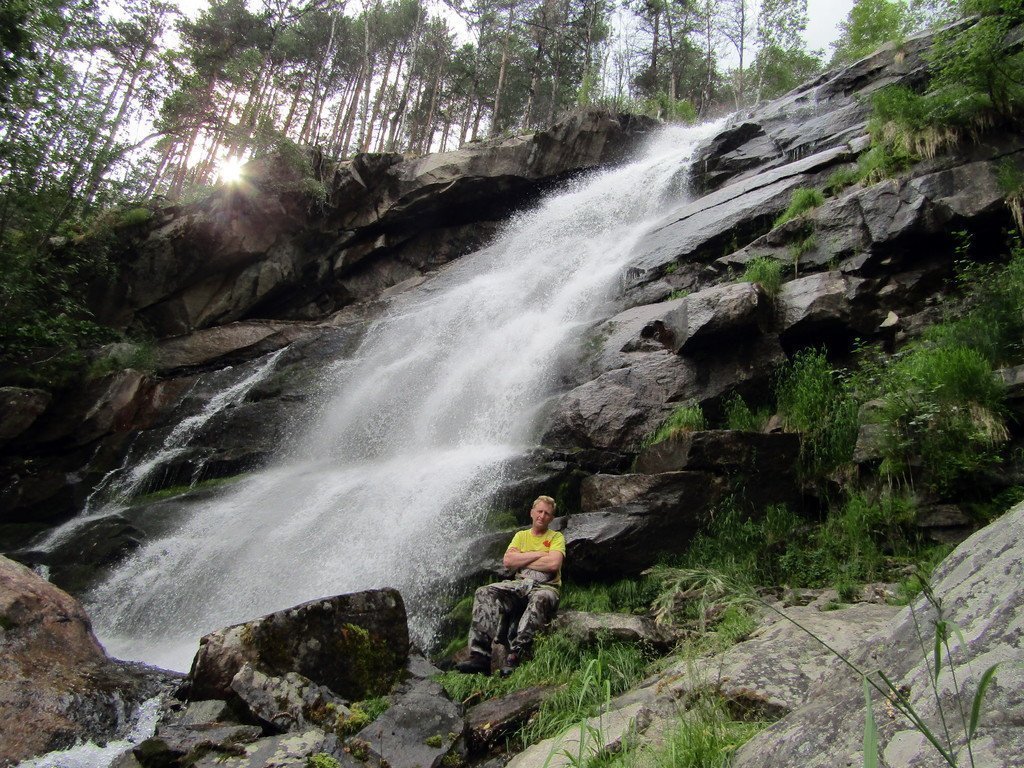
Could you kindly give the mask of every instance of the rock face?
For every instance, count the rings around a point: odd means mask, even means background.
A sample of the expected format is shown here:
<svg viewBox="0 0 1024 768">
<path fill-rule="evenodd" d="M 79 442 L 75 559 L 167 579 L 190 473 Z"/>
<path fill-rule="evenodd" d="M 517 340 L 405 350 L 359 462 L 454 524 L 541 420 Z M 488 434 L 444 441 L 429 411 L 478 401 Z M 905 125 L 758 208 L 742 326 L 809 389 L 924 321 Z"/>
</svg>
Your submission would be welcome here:
<svg viewBox="0 0 1024 768">
<path fill-rule="evenodd" d="M 312 601 L 256 620 L 217 631 L 202 638 L 190 674 L 191 684 L 190 699 L 224 699 L 232 697 L 232 681 L 247 663 L 255 670 L 273 677 L 295 672 L 351 701 L 385 693 L 403 671 L 409 650 L 409 640 L 404 603 L 397 590 L 385 589 L 357 593 Z"/>
<path fill-rule="evenodd" d="M 123 736 L 133 707 L 164 690 L 174 681 L 172 675 L 137 665 L 126 665 L 109 659 L 91 631 L 90 621 L 79 603 L 23 566 L 0 556 L 0 724 L 0 765 L 8 765 L 50 750 L 68 748 L 81 739 L 103 739 Z"/>
<path fill-rule="evenodd" d="M 408 160 L 396 154 L 362 155 L 333 166 L 314 156 L 314 179 L 326 187 L 326 201 L 318 206 L 302 195 L 302 167 L 281 158 L 248 165 L 248 185 L 223 190 L 201 204 L 166 210 L 159 216 L 120 283 L 107 289 L 97 303 L 102 319 L 122 325 L 143 322 L 161 338 L 251 316 L 305 318 L 323 315 L 355 300 L 367 298 L 481 245 L 491 230 L 480 222 L 497 221 L 565 175 L 620 160 L 654 124 L 650 120 L 591 111 L 579 114 L 544 132 L 473 145 L 452 152 Z M 282 196 L 281 188 L 294 190 Z"/>
<path fill-rule="evenodd" d="M 954 651 L 952 659 L 945 658 L 934 692 L 930 683 L 928 665 L 934 650 L 936 607 L 925 595 L 906 608 L 869 642 L 850 655 L 864 672 L 880 670 L 907 692 L 909 704 L 937 734 L 941 734 L 940 716 L 949 722 L 951 751 L 965 755 L 965 728 L 959 712 L 969 712 L 983 671 L 998 663 L 996 677 L 982 701 L 978 728 L 971 745 L 975 765 L 1020 766 L 1024 748 L 1024 679 L 1019 644 L 1024 627 L 1024 505 L 1018 505 L 999 520 L 970 537 L 937 567 L 930 587 L 942 607 L 941 618 L 960 628 L 966 645 L 954 633 L 949 642 Z M 739 767 L 830 766 L 861 762 L 865 704 L 860 680 L 847 667 L 837 667 L 809 692 L 809 701 L 740 749 L 733 764 Z M 874 707 L 882 760 L 889 766 L 930 766 L 942 763 L 931 744 L 876 694 Z"/>
</svg>

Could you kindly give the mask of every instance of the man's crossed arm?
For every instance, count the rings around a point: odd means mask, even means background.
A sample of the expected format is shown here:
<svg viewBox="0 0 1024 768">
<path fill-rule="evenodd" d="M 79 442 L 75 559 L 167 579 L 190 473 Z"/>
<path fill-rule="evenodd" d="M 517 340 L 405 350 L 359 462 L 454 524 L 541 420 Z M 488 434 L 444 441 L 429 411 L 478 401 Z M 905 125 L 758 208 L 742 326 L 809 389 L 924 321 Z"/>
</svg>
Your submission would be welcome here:
<svg viewBox="0 0 1024 768">
<path fill-rule="evenodd" d="M 523 552 L 513 547 L 507 550 L 503 559 L 503 565 L 507 568 L 516 571 L 526 567 L 548 573 L 557 573 L 564 560 L 564 555 L 561 551 L 537 552 Z"/>
</svg>

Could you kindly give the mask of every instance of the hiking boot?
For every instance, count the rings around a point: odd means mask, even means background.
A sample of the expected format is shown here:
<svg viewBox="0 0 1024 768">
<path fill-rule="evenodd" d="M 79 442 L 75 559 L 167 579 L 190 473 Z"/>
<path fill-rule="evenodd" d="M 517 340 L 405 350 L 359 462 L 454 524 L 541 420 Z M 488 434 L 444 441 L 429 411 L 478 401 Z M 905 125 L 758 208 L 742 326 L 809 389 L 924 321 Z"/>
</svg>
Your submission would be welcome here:
<svg viewBox="0 0 1024 768">
<path fill-rule="evenodd" d="M 491 671 L 491 663 L 489 658 L 477 653 L 472 653 L 468 660 L 456 664 L 455 668 L 458 672 L 466 674 L 482 674 L 489 675 Z"/>
<path fill-rule="evenodd" d="M 504 677 L 510 676 L 520 664 L 520 657 L 515 653 L 509 653 L 505 659 L 505 663 L 500 670 L 500 675 Z"/>
</svg>

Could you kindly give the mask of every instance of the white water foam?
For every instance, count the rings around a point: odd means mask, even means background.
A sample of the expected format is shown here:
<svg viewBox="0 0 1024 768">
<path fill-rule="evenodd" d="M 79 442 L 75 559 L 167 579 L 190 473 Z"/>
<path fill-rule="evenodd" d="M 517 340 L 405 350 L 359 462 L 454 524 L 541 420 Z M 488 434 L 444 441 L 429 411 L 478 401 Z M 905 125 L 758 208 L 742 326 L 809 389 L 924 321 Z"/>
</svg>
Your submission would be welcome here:
<svg viewBox="0 0 1024 768">
<path fill-rule="evenodd" d="M 160 711 L 160 697 L 154 697 L 144 702 L 135 714 L 135 721 L 129 733 L 122 739 L 111 741 L 102 746 L 89 742 L 64 750 L 55 751 L 19 763 L 17 768 L 106 768 L 118 757 L 127 750 L 140 743 L 154 734 Z"/>
<path fill-rule="evenodd" d="M 325 595 L 386 586 L 398 587 L 405 599 L 415 640 L 427 641 L 437 626 L 433 608 L 468 552 L 489 495 L 499 487 L 507 461 L 537 441 L 538 410 L 554 388 L 559 370 L 613 292 L 635 245 L 656 219 L 668 195 L 678 202 L 678 180 L 698 142 L 714 133 L 716 125 L 664 128 L 639 162 L 584 178 L 509 222 L 491 246 L 465 257 L 422 286 L 396 299 L 387 315 L 372 325 L 352 364 L 333 370 L 332 396 L 322 404 L 315 424 L 288 457 L 202 505 L 176 533 L 144 546 L 90 596 L 89 607 L 100 637 L 114 655 L 185 670 L 202 633 Z"/>
<path fill-rule="evenodd" d="M 286 351 L 286 347 L 264 356 L 249 374 L 223 389 L 210 399 L 199 412 L 184 419 L 174 426 L 157 450 L 136 460 L 132 448 L 127 452 L 122 466 L 107 473 L 87 499 L 83 512 L 49 532 L 32 547 L 45 551 L 53 549 L 71 539 L 78 531 L 89 523 L 120 512 L 133 497 L 147 490 L 147 485 L 157 472 L 187 450 L 193 437 L 212 419 L 225 409 L 243 401 L 248 393 L 271 374 L 279 357 Z M 196 483 L 201 475 L 201 466 L 192 473 L 192 485 Z"/>
</svg>

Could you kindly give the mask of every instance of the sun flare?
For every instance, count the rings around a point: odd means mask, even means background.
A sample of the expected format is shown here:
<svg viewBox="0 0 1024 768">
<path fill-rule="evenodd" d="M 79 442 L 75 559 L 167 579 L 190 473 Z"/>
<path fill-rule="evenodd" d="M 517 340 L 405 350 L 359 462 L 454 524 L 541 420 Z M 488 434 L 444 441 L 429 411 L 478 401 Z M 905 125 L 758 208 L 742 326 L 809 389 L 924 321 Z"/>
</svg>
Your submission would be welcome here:
<svg viewBox="0 0 1024 768">
<path fill-rule="evenodd" d="M 242 179 L 243 173 L 243 168 L 246 162 L 245 158 L 229 157 L 220 162 L 217 169 L 217 176 L 219 180 L 224 183 L 237 183 Z"/>
</svg>

